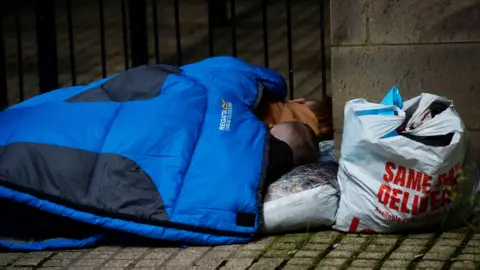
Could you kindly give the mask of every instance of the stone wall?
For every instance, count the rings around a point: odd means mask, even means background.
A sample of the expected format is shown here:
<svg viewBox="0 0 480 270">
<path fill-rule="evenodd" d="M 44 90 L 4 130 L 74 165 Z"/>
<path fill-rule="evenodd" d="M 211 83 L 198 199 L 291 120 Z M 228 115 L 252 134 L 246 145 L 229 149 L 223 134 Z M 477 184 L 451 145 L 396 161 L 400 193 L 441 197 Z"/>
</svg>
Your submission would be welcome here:
<svg viewBox="0 0 480 270">
<path fill-rule="evenodd" d="M 410 98 L 422 92 L 427 92 L 442 95 L 454 100 L 457 109 L 470 131 L 475 147 L 480 149 L 480 0 L 335 0 L 330 3 L 331 39 L 331 65 L 332 89 L 334 105 L 334 121 L 336 129 L 336 144 L 339 150 L 342 135 L 344 106 L 346 101 L 359 97 L 378 102 L 392 86 L 398 85 L 404 98 Z"/>
</svg>

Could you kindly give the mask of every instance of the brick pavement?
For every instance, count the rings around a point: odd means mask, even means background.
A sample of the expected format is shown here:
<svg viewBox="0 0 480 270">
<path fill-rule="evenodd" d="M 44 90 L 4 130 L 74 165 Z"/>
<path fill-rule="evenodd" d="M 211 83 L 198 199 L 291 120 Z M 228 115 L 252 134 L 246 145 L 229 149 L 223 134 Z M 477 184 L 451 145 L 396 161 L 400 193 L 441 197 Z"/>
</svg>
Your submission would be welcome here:
<svg viewBox="0 0 480 270">
<path fill-rule="evenodd" d="M 104 246 L 91 249 L 73 250 L 54 252 L 0 253 L 0 269 L 163 269 L 256 269 L 282 269 L 286 270 L 301 269 L 446 269 L 475 269 L 475 264 L 480 261 L 480 235 L 461 229 L 456 231 L 433 234 L 387 235 L 354 235 L 330 231 L 269 237 L 244 245 L 178 248 L 172 247 L 132 247 Z"/>
</svg>

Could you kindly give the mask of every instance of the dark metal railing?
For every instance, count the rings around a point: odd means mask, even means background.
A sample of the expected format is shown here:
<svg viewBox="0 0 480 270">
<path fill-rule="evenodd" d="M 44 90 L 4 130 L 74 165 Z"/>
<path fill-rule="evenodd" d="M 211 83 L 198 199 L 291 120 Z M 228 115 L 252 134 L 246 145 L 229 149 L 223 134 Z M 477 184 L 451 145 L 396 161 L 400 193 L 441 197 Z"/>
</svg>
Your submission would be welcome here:
<svg viewBox="0 0 480 270">
<path fill-rule="evenodd" d="M 35 0 L 33 5 L 36 16 L 36 26 L 39 90 L 43 93 L 59 87 L 59 68 L 57 52 L 57 42 L 55 4 L 62 2 L 65 6 L 66 21 L 68 33 L 68 55 L 71 81 L 72 85 L 76 85 L 78 81 L 77 75 L 72 8 L 72 0 Z M 125 69 L 149 63 L 149 54 L 147 22 L 147 0 L 120 0 L 123 55 Z M 240 38 L 240 33 L 237 28 L 240 21 L 238 3 L 234 0 L 207 0 L 208 24 L 208 56 L 216 56 L 215 37 L 217 28 L 230 27 L 231 51 L 231 56 L 237 56 L 239 52 L 237 45 Z M 16 3 L 15 8 L 0 6 L 0 108 L 7 106 L 8 94 L 8 87 L 5 47 L 4 15 L 14 13 L 18 81 L 20 101 L 24 100 L 24 71 L 22 45 L 21 24 L 22 18 L 20 8 L 20 4 Z M 293 35 L 292 22 L 292 0 L 285 0 L 286 22 L 285 50 L 287 54 L 289 98 L 294 99 L 294 52 L 292 44 Z M 273 2 L 263 0 L 252 7 L 257 10 L 261 17 L 261 21 L 263 60 L 265 68 L 271 66 L 269 39 L 269 27 L 268 7 Z M 325 5 L 327 0 L 318 0 L 320 4 L 319 24 L 320 32 L 320 64 L 322 71 L 322 95 L 324 98 L 327 92 L 326 87 L 327 52 L 326 38 Z M 107 63 L 108 59 L 107 52 L 105 21 L 106 11 L 106 5 L 104 0 L 98 0 L 98 12 L 100 43 L 100 61 L 102 78 L 108 76 Z M 157 9 L 164 7 L 155 0 L 151 0 L 150 5 L 152 22 L 154 63 L 161 63 L 160 50 L 162 43 L 162 38 L 159 33 Z M 173 0 L 173 15 L 175 27 L 176 55 L 177 66 L 184 64 L 184 55 L 182 45 L 180 11 L 180 5 L 179 0 Z"/>
<path fill-rule="evenodd" d="M 6 71 L 6 65 L 5 46 L 3 28 L 3 9 L 4 11 L 2 4 L 0 4 L 0 109 L 6 107 L 8 104 L 7 84 Z"/>
</svg>

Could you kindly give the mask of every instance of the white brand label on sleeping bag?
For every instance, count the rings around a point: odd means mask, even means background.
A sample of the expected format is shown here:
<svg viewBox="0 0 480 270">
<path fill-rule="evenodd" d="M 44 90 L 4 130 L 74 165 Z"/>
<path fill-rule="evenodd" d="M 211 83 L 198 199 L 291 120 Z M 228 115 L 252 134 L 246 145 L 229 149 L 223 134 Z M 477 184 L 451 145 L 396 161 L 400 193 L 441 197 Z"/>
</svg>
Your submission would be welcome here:
<svg viewBox="0 0 480 270">
<path fill-rule="evenodd" d="M 230 130 L 231 122 L 233 111 L 233 107 L 232 103 L 224 101 L 224 99 L 222 99 L 222 108 L 220 121 L 219 130 L 228 131 Z"/>
</svg>

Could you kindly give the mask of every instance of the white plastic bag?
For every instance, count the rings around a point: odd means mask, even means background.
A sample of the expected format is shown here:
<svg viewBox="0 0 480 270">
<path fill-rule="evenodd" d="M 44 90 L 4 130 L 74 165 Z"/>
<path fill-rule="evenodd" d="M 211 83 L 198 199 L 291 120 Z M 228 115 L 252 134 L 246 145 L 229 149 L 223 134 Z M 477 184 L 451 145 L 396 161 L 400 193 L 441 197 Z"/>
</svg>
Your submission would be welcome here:
<svg viewBox="0 0 480 270">
<path fill-rule="evenodd" d="M 429 94 L 423 94 L 413 99 L 401 104 L 401 96 L 399 102 L 385 102 L 378 104 L 370 103 L 363 99 L 355 99 L 346 103 L 344 115 L 344 128 L 338 177 L 341 193 L 341 197 L 334 229 L 349 232 L 373 232 L 384 233 L 423 229 L 435 224 L 439 225 L 454 226 L 463 221 L 461 215 L 465 203 L 477 192 L 479 175 L 474 159 L 471 155 L 468 137 L 465 127 L 458 114 L 453 108 L 453 102 L 445 98 Z M 440 136 L 452 133 L 451 141 L 445 146 L 433 146 L 412 139 L 405 136 Z M 427 110 L 431 109 L 434 104 L 446 104 L 448 108 L 431 118 L 423 121 Z M 397 129 L 405 124 L 404 132 L 400 133 Z M 394 94 L 399 89 L 394 88 L 388 95 Z"/>
<path fill-rule="evenodd" d="M 334 157 L 330 155 L 325 157 L 328 161 L 323 161 L 298 167 L 283 176 L 269 186 L 264 200 L 263 209 L 263 223 L 259 231 L 264 234 L 274 234 L 290 232 L 301 230 L 312 230 L 321 227 L 331 227 L 335 220 L 335 215 L 338 208 L 339 196 L 339 190 L 336 177 L 338 169 L 338 163 L 332 160 Z M 329 148 L 329 145 L 324 145 L 324 148 Z"/>
</svg>

